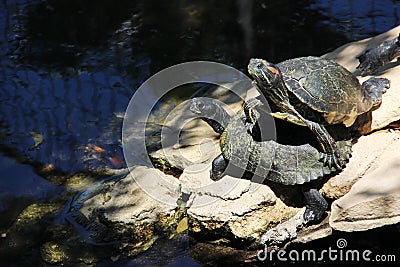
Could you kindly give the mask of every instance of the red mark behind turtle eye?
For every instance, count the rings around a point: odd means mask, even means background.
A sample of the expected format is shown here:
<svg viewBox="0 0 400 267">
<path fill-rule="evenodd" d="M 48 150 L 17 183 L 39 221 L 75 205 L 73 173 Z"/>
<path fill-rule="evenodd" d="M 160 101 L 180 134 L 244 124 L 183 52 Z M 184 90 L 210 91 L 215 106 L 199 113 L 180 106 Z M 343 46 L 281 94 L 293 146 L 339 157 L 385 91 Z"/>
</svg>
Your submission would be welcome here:
<svg viewBox="0 0 400 267">
<path fill-rule="evenodd" d="M 268 70 L 275 74 L 279 74 L 279 71 L 275 68 L 270 66 L 266 68 L 268 69 Z"/>
</svg>

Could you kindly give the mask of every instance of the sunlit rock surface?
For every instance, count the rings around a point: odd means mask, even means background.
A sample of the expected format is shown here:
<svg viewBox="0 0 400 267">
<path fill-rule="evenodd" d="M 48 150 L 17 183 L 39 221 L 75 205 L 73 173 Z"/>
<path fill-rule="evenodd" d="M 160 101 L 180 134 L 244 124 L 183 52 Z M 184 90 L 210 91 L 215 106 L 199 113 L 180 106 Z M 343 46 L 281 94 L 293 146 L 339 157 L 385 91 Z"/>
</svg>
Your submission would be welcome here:
<svg viewBox="0 0 400 267">
<path fill-rule="evenodd" d="M 361 178 L 353 185 L 351 189 L 346 195 L 332 203 L 330 220 L 330 224 L 334 229 L 344 231 L 362 231 L 390 224 L 394 224 L 400 222 L 400 158 L 399 154 L 400 146 L 400 133 L 394 133 L 392 134 L 379 134 L 380 138 L 371 138 L 375 135 L 370 136 L 371 141 L 369 145 L 374 146 L 381 147 L 381 149 L 369 166 Z M 383 143 L 385 146 L 379 146 Z"/>
</svg>

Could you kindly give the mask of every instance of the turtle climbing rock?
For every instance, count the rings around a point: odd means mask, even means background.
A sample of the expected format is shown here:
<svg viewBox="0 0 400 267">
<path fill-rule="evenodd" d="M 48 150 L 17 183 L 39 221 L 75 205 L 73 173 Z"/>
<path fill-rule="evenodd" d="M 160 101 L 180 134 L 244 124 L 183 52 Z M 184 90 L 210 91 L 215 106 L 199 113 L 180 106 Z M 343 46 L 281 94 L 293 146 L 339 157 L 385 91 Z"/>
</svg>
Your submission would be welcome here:
<svg viewBox="0 0 400 267">
<path fill-rule="evenodd" d="M 276 106 L 277 111 L 270 115 L 303 126 L 307 126 L 315 134 L 323 152 L 323 160 L 329 167 L 334 166 L 339 170 L 344 166 L 336 143 L 324 126 L 328 124 L 338 124 L 342 123 L 347 127 L 351 126 L 359 115 L 364 113 L 379 105 L 382 99 L 382 95 L 390 86 L 389 80 L 382 78 L 370 78 L 361 85 L 356 76 L 340 65 L 332 61 L 317 57 L 302 57 L 284 61 L 275 65 L 262 59 L 251 59 L 248 67 L 248 71 L 263 95 Z M 254 98 L 247 101 L 245 105 L 245 111 L 250 125 L 254 125 L 260 115 L 256 107 L 263 107 L 262 102 Z"/>
<path fill-rule="evenodd" d="M 319 221 L 323 216 L 328 206 L 326 200 L 319 194 L 318 190 L 307 183 L 333 173 L 332 169 L 324 165 L 320 160 L 320 154 L 317 149 L 308 144 L 301 145 L 297 146 L 285 145 L 280 144 L 272 140 L 259 142 L 254 140 L 252 135 L 246 130 L 246 115 L 241 111 L 231 118 L 224 109 L 211 99 L 194 98 L 191 103 L 190 110 L 204 120 L 215 129 L 225 128 L 220 137 L 220 147 L 222 153 L 213 160 L 210 174 L 210 178 L 214 180 L 220 179 L 230 163 L 233 165 L 261 177 L 280 184 L 289 185 L 302 185 L 303 192 L 307 203 L 307 207 L 303 217 L 307 223 Z M 336 144 L 343 158 L 339 159 L 344 162 L 348 161 L 351 151 L 351 140 L 346 141 L 340 141 Z"/>
</svg>

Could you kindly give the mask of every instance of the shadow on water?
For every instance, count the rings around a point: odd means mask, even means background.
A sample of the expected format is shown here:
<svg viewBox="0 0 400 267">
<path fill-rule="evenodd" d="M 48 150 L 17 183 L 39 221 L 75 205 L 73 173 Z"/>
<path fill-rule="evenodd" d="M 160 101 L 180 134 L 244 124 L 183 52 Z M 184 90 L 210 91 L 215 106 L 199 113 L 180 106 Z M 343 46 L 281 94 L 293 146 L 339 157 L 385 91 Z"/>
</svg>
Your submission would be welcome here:
<svg viewBox="0 0 400 267">
<path fill-rule="evenodd" d="M 124 112 L 134 92 L 147 78 L 166 67 L 189 60 L 209 60 L 224 63 L 245 71 L 249 57 L 262 57 L 274 62 L 297 56 L 322 54 L 346 42 L 367 37 L 387 30 L 399 24 L 400 3 L 396 1 L 367 1 L 340 1 L 341 5 L 322 0 L 280 1 L 255 0 L 251 1 L 186 1 L 182 0 L 168 1 L 119 1 L 103 0 L 99 1 L 13 0 L 1 0 L 0 5 L 0 143 L 2 151 L 12 151 L 12 156 L 18 162 L 2 156 L 0 163 L 1 185 L 4 190 L 1 194 L 0 217 L 13 219 L 20 212 L 20 208 L 12 207 L 10 203 L 23 207 L 34 201 L 51 200 L 54 193 L 62 190 L 33 173 L 28 167 L 17 162 L 48 167 L 70 174 L 110 167 L 118 168 L 115 158 L 121 156 L 121 126 Z M 100 159 L 93 151 L 105 150 Z M 21 194 L 27 187 L 33 189 L 28 195 Z"/>
</svg>

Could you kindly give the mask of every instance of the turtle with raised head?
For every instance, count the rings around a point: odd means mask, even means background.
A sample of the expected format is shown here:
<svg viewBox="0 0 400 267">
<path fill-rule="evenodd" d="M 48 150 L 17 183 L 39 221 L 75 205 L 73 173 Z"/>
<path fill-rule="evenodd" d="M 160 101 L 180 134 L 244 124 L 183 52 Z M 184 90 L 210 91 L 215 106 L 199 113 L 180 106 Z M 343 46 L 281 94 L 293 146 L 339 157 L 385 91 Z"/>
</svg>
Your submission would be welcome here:
<svg viewBox="0 0 400 267">
<path fill-rule="evenodd" d="M 190 110 L 204 120 L 214 129 L 223 129 L 220 139 L 221 154 L 213 160 L 210 175 L 211 180 L 219 180 L 223 175 L 229 164 L 231 164 L 265 179 L 284 185 L 302 185 L 302 189 L 306 200 L 306 210 L 304 214 L 304 219 L 306 223 L 313 223 L 322 219 L 324 214 L 328 207 L 328 203 L 320 194 L 309 182 L 321 178 L 334 172 L 332 169 L 324 165 L 320 160 L 320 154 L 317 149 L 308 144 L 296 146 L 280 144 L 272 140 L 266 141 L 255 141 L 252 135 L 247 130 L 246 121 L 246 117 L 243 111 L 238 113 L 232 117 L 215 101 L 208 99 L 194 98 L 191 103 Z M 342 156 L 340 160 L 347 163 L 351 153 L 351 140 L 337 142 L 337 146 L 338 150 Z"/>
<path fill-rule="evenodd" d="M 390 86 L 389 80 L 384 78 L 371 78 L 360 84 L 356 76 L 340 65 L 330 60 L 317 57 L 310 56 L 286 60 L 275 65 L 262 59 L 251 59 L 247 70 L 254 79 L 254 83 L 260 90 L 262 94 L 276 106 L 277 111 L 272 113 L 273 116 L 303 126 L 307 126 L 315 134 L 323 152 L 322 156 L 324 164 L 330 167 L 334 166 L 338 170 L 342 169 L 344 163 L 341 159 L 340 152 L 335 141 L 323 125 L 330 124 L 338 124 L 342 123 L 347 127 L 351 126 L 359 115 L 364 113 L 379 105 L 382 99 L 382 95 Z M 260 100 L 254 98 L 245 102 L 245 112 L 250 125 L 254 125 L 260 114 L 256 109 L 263 106 Z"/>
</svg>

